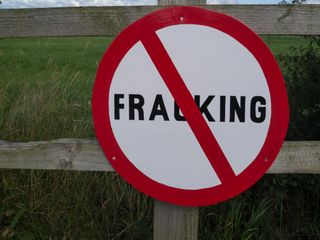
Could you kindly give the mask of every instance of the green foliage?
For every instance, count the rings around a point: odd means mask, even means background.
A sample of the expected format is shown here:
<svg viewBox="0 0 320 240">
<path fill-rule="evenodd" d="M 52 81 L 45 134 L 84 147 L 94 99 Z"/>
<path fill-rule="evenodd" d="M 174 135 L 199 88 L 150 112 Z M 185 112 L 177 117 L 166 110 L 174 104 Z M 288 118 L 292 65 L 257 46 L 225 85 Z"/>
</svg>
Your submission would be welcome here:
<svg viewBox="0 0 320 240">
<path fill-rule="evenodd" d="M 292 47 L 289 54 L 285 56 L 280 55 L 279 59 L 284 69 L 284 74 L 287 86 L 290 108 L 290 125 L 287 137 L 288 140 L 320 140 L 320 62 L 320 42 L 319 37 L 307 37 L 306 40 L 308 43 L 306 46 Z"/>
<path fill-rule="evenodd" d="M 114 173 L 77 172 L 28 170 L 1 170 L 0 175 L 0 234 L 8 239 L 140 239 L 152 239 L 153 212 L 153 200 L 133 189 Z M 212 239 L 230 240 L 237 239 L 267 239 L 318 239 L 320 230 L 320 177 L 307 175 L 265 175 L 255 186 L 233 199 L 217 205 L 200 208 L 199 239 L 207 240 Z"/>
<path fill-rule="evenodd" d="M 63 171 L 3 170 L 0 174 L 0 239 L 119 239 L 151 239 L 153 215 L 152 207 L 153 200 L 133 189 L 114 173 L 72 172 Z"/>
<path fill-rule="evenodd" d="M 202 208 L 200 212 L 200 239 L 219 239 L 223 240 L 228 239 L 264 239 L 318 239 L 320 228 L 320 206 L 319 202 L 320 192 L 320 177 L 307 175 L 266 175 L 254 186 L 245 192 L 235 198 L 223 203 L 213 206 Z"/>
</svg>

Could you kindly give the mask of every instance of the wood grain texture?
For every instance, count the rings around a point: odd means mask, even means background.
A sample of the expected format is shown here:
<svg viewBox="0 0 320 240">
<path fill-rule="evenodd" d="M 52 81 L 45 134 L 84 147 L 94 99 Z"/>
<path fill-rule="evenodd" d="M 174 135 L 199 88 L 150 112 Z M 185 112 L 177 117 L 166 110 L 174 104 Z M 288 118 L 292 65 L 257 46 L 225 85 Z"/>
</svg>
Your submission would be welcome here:
<svg viewBox="0 0 320 240">
<path fill-rule="evenodd" d="M 153 240 L 181 240 L 179 239 L 188 240 L 196 240 L 198 233 L 198 220 L 199 216 L 197 207 L 186 207 L 178 206 L 162 202 L 155 200 L 154 213 L 154 227 L 153 232 L 154 236 Z"/>
<path fill-rule="evenodd" d="M 13 143 L 0 141 L 0 168 L 31 169 L 57 169 L 93 171 L 114 171 L 108 162 L 98 143 L 94 140 L 78 139 L 60 139 L 58 140 L 21 143 Z M 284 143 L 280 152 L 276 160 L 267 173 L 320 173 L 320 141 L 299 141 L 295 142 L 291 141 Z"/>
<path fill-rule="evenodd" d="M 271 167 L 268 172 L 269 173 L 320 173 L 320 141 L 290 141 L 284 143 L 278 156 L 276 160 Z"/>
<path fill-rule="evenodd" d="M 145 15 L 151 12 L 164 7 L 165 6 L 142 6 L 116 7 L 89 7 L 67 8 L 27 9 L 0 9 L 0 37 L 36 37 L 59 36 L 115 36 L 122 30 L 131 23 Z M 208 9 L 217 11 L 235 17 L 246 24 L 258 34 L 295 34 L 316 35 L 320 34 L 320 5 L 312 5 L 306 4 L 294 5 L 202 5 L 201 7 Z"/>
<path fill-rule="evenodd" d="M 58 139 L 60 140 L 34 142 L 18 143 L 12 143 L 0 141 L 0 168 L 25 169 L 69 170 L 101 171 L 113 171 L 113 169 L 107 160 L 98 143 L 94 140 L 76 139 Z"/>
</svg>

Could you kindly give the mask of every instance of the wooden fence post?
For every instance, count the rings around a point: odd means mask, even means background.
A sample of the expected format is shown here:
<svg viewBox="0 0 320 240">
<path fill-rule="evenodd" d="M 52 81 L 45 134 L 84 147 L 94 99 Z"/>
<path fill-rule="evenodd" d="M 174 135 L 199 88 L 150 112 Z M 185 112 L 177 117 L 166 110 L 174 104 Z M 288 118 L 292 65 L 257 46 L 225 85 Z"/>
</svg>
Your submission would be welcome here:
<svg viewBox="0 0 320 240">
<path fill-rule="evenodd" d="M 198 207 L 184 207 L 166 203 L 155 200 L 154 209 L 154 227 L 153 232 L 154 240 L 198 240 L 198 227 L 199 211 Z M 195 5 L 206 4 L 206 0 L 158 0 L 158 5 Z"/>
<path fill-rule="evenodd" d="M 184 207 L 166 203 L 155 200 L 154 213 L 154 227 L 153 232 L 154 236 L 154 240 L 197 240 L 198 230 L 198 220 L 199 216 L 197 207 Z"/>
</svg>

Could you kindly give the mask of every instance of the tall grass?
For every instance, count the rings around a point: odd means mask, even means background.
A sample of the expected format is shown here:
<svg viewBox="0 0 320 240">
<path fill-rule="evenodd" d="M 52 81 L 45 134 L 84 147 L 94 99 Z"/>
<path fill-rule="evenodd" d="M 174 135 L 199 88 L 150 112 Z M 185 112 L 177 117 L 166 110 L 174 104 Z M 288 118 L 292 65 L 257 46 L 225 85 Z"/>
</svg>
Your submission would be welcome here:
<svg viewBox="0 0 320 240">
<path fill-rule="evenodd" d="M 24 141 L 50 139 L 65 137 L 75 137 L 94 138 L 91 116 L 91 93 L 96 71 L 99 61 L 105 49 L 111 40 L 110 38 L 79 38 L 75 39 L 69 38 L 50 38 L 46 39 L 0 39 L 0 139 L 12 141 Z"/>
<path fill-rule="evenodd" d="M 48 82 L 26 83 L 17 83 L 13 81 L 9 82 L 1 89 L 0 96 L 0 139 L 12 141 L 23 141 L 38 140 L 68 137 L 93 138 L 94 135 L 91 117 L 91 108 L 90 94 L 87 94 L 82 90 L 73 86 L 79 84 L 77 77 L 79 72 L 71 76 L 67 81 L 63 82 L 59 80 L 59 76 L 64 73 L 58 72 L 51 72 L 53 73 Z"/>
<path fill-rule="evenodd" d="M 3 238 L 26 239 L 150 239 L 152 235 L 151 225 L 152 219 L 152 200 L 136 191 L 125 183 L 115 174 L 77 172 L 43 171 L 8 171 L 1 171 L 0 197 L 0 230 Z"/>
<path fill-rule="evenodd" d="M 320 227 L 320 207 L 319 203 L 320 191 L 320 180 L 319 176 L 301 175 L 266 175 L 253 187 L 235 198 L 226 202 L 216 206 L 212 206 L 201 209 L 201 232 L 204 239 L 318 239 Z"/>
</svg>

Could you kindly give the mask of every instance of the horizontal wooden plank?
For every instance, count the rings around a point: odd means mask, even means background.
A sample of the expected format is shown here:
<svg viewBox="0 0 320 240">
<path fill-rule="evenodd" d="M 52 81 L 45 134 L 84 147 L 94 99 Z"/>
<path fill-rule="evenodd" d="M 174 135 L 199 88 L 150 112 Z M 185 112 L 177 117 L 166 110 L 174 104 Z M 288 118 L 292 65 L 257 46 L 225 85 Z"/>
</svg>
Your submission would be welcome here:
<svg viewBox="0 0 320 240">
<path fill-rule="evenodd" d="M 271 167 L 268 172 L 271 173 L 320 173 L 320 141 L 286 141 L 283 145 L 279 154 L 276 160 Z"/>
<path fill-rule="evenodd" d="M 136 6 L 114 7 L 89 7 L 67 8 L 27 9 L 0 9 L 0 37 L 36 37 L 59 36 L 114 36 L 131 23 L 145 15 L 158 9 L 163 8 L 163 6 Z M 287 5 L 204 5 L 200 7 L 221 12 L 234 17 L 243 22 L 259 34 L 293 34 L 316 35 L 320 35 L 320 5 L 308 5 L 310 4 L 296 5 L 289 4 Z"/>
<path fill-rule="evenodd" d="M 108 162 L 97 142 L 93 140 L 79 139 L 60 139 L 58 140 L 21 143 L 13 143 L 0 141 L 0 168 L 23 169 L 46 169 L 75 170 L 98 171 L 114 171 Z M 300 141 L 296 142 L 290 141 L 283 144 L 281 151 L 268 173 L 320 173 L 320 141 Z"/>
<path fill-rule="evenodd" d="M 60 140 L 19 143 L 12 143 L 0 141 L 0 168 L 23 169 L 71 170 L 102 171 L 113 171 L 113 169 L 105 157 L 98 143 L 94 140 L 78 139 L 58 139 Z"/>
</svg>

